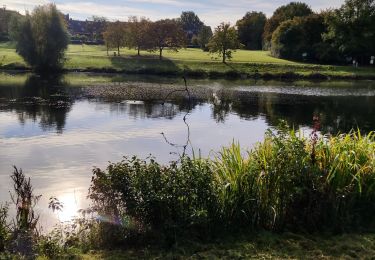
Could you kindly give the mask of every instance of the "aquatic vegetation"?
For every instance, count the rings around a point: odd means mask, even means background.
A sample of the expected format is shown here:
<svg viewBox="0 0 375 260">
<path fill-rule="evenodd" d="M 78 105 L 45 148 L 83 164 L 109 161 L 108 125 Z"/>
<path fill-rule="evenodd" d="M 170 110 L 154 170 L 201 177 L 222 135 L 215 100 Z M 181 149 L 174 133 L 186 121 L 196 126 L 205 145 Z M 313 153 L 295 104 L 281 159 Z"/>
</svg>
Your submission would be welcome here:
<svg viewBox="0 0 375 260">
<path fill-rule="evenodd" d="M 348 231 L 374 227 L 372 215 L 375 211 L 373 203 L 375 170 L 375 142 L 373 133 L 363 136 L 358 131 L 336 136 L 321 136 L 317 138 L 307 138 L 300 133 L 283 126 L 276 131 L 267 131 L 265 140 L 249 151 L 242 151 L 240 145 L 235 143 L 217 153 L 214 159 L 191 158 L 183 157 L 180 163 L 173 162 L 169 165 L 161 166 L 154 159 L 147 161 L 134 158 L 109 166 L 106 172 L 95 168 L 90 196 L 100 214 L 109 215 L 115 224 L 126 228 L 122 221 L 126 215 L 137 223 L 144 232 L 157 232 L 165 235 L 170 233 L 182 235 L 194 231 L 194 224 L 207 234 L 219 229 L 226 230 L 244 229 L 249 230 L 264 229 L 274 231 Z"/>
</svg>

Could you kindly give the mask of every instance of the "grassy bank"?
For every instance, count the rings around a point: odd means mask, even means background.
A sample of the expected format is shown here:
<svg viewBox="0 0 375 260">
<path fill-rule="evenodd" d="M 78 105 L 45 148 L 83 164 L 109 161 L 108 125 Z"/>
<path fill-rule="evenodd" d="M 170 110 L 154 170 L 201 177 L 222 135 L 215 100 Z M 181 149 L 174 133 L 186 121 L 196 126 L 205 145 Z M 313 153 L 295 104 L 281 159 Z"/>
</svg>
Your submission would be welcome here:
<svg viewBox="0 0 375 260">
<path fill-rule="evenodd" d="M 371 259 L 375 254 L 375 234 L 351 234 L 331 236 L 323 235 L 304 235 L 291 233 L 277 234 L 266 232 L 223 238 L 219 240 L 208 243 L 199 243 L 191 241 L 187 241 L 169 250 L 158 248 L 139 249 L 135 248 L 127 250 L 107 251 L 96 251 L 77 254 L 78 258 L 85 259 Z"/>
<path fill-rule="evenodd" d="M 355 68 L 348 66 L 336 66 L 307 64 L 295 62 L 274 58 L 266 51 L 253 51 L 239 50 L 234 53 L 232 61 L 226 64 L 221 63 L 220 59 L 214 58 L 209 54 L 198 49 L 183 49 L 178 52 L 173 52 L 165 51 L 165 58 L 161 62 L 156 55 L 146 52 L 142 52 L 142 57 L 137 57 L 135 50 L 121 49 L 122 57 L 107 56 L 105 46 L 74 45 L 70 45 L 66 57 L 65 70 L 69 71 L 122 73 L 173 76 L 187 75 L 191 77 L 204 78 L 244 78 L 289 79 L 303 78 L 310 79 L 327 79 L 331 78 L 338 79 L 375 79 L 375 68 Z M 28 70 L 27 66 L 19 55 L 17 55 L 13 45 L 9 43 L 2 43 L 0 46 L 0 69 L 7 70 L 15 69 L 18 70 Z"/>
</svg>

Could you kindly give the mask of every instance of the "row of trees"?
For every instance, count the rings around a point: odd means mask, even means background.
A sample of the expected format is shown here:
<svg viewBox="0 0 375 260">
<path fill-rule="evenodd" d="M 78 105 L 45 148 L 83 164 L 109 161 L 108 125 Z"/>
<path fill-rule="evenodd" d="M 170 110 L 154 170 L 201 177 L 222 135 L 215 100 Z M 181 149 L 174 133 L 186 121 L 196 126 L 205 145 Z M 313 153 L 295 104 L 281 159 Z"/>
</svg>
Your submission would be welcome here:
<svg viewBox="0 0 375 260">
<path fill-rule="evenodd" d="M 205 25 L 194 12 L 183 12 L 180 18 L 176 19 L 164 19 L 153 22 L 145 18 L 130 17 L 127 22 L 116 21 L 108 24 L 103 34 L 104 39 L 108 50 L 110 48 L 116 48 L 119 55 L 120 55 L 120 47 L 135 48 L 140 56 L 140 50 L 155 51 L 159 52 L 160 59 L 162 59 L 163 50 L 167 48 L 170 50 L 177 50 L 190 44 L 198 45 L 203 49 L 207 49 L 207 45 L 213 34 L 211 28 L 211 27 Z"/>
<path fill-rule="evenodd" d="M 273 56 L 286 59 L 310 61 L 316 61 L 324 63 L 341 63 L 355 60 L 364 64 L 369 62 L 371 56 L 375 55 L 375 0 L 346 0 L 340 9 L 331 9 L 315 13 L 307 4 L 300 2 L 292 2 L 276 9 L 272 16 L 268 19 L 263 12 L 249 12 L 232 27 L 228 24 L 222 24 L 216 28 L 214 35 L 210 27 L 206 26 L 194 12 L 183 12 L 180 18 L 171 20 L 161 20 L 153 23 L 146 19 L 137 20 L 137 18 L 132 18 L 126 23 L 117 22 L 108 26 L 105 39 L 108 47 L 124 47 L 135 48 L 139 50 L 158 50 L 161 59 L 163 48 L 178 49 L 186 43 L 199 46 L 203 49 L 215 53 L 219 53 L 223 58 L 223 62 L 230 57 L 233 50 L 241 47 L 252 50 L 259 50 L 263 49 L 270 50 Z M 112 35 L 120 24 L 123 24 L 121 39 L 112 40 Z"/>
<path fill-rule="evenodd" d="M 175 51 L 190 44 L 199 44 L 202 49 L 207 50 L 222 57 L 223 62 L 231 58 L 233 51 L 239 48 L 258 49 L 262 47 L 269 48 L 274 56 L 283 58 L 299 60 L 315 60 L 323 62 L 335 62 L 354 59 L 363 63 L 371 56 L 375 54 L 375 13 L 374 0 L 346 0 L 345 4 L 339 9 L 315 13 L 305 3 L 293 2 L 277 9 L 271 18 L 267 19 L 262 13 L 253 12 L 248 13 L 233 26 L 227 23 L 223 23 L 216 27 L 214 33 L 192 12 L 183 12 L 178 19 L 165 19 L 153 22 L 145 18 L 132 17 L 126 22 L 107 22 L 105 18 L 99 18 L 91 22 L 93 34 L 102 34 L 108 49 L 116 48 L 119 56 L 121 47 L 137 48 L 139 56 L 141 50 L 157 51 L 161 60 L 165 48 Z M 69 39 L 63 15 L 57 10 L 55 5 L 50 4 L 43 6 L 37 7 L 32 13 L 22 17 L 16 17 L 9 23 L 11 27 L 10 34 L 17 43 L 17 51 L 31 66 L 40 70 L 61 68 L 65 51 L 67 47 Z"/>
<path fill-rule="evenodd" d="M 190 21 L 196 21 L 195 25 L 187 19 L 183 23 L 181 19 L 165 19 L 153 22 L 144 18 L 131 17 L 128 22 L 122 22 L 118 21 L 113 23 L 108 24 L 107 29 L 104 33 L 104 39 L 106 43 L 107 49 L 112 48 L 116 48 L 119 56 L 121 47 L 135 48 L 140 56 L 140 50 L 155 51 L 159 52 L 159 59 L 162 59 L 163 50 L 166 48 L 171 51 L 178 51 L 179 48 L 185 47 L 187 43 L 192 43 L 196 42 L 203 50 L 207 50 L 214 54 L 221 56 L 224 63 L 232 57 L 232 51 L 241 47 L 235 27 L 230 26 L 228 23 L 223 23 L 218 26 L 213 34 L 210 27 L 206 26 L 199 22 L 199 18 L 192 12 L 188 12 L 188 15 L 193 15 L 198 19 L 190 19 Z M 184 12 L 182 18 L 187 14 Z"/>
<path fill-rule="evenodd" d="M 306 60 L 317 61 L 325 63 L 350 61 L 354 59 L 363 63 L 368 63 L 370 56 L 375 55 L 375 0 L 347 0 L 340 8 L 321 11 L 320 13 L 314 13 L 310 7 L 304 3 L 298 2 L 292 2 L 277 9 L 268 20 L 263 13 L 253 12 L 249 12 L 240 20 L 236 22 L 240 41 L 248 49 L 262 49 L 271 50 L 272 55 L 277 57 L 298 60 Z"/>
</svg>

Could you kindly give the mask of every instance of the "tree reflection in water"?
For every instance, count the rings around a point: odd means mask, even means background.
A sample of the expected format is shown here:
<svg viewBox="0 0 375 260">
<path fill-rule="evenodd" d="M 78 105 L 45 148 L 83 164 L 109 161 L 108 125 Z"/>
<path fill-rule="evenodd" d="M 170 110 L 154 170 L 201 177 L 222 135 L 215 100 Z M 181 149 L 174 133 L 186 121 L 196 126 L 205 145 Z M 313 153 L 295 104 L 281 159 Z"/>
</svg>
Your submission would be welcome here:
<svg viewBox="0 0 375 260">
<path fill-rule="evenodd" d="M 173 99 L 169 100 L 164 104 L 164 100 L 132 101 L 117 102 L 93 99 L 88 99 L 98 105 L 102 104 L 104 108 L 112 113 L 126 114 L 133 119 L 158 118 L 170 120 L 177 116 L 192 112 L 200 106 L 210 105 L 213 120 L 219 123 L 225 123 L 230 114 L 234 114 L 245 120 L 253 120 L 260 117 L 265 119 L 269 126 L 276 126 L 281 118 L 290 124 L 296 127 L 313 127 L 313 116 L 320 116 L 322 133 L 330 133 L 347 132 L 353 129 L 360 128 L 364 133 L 375 129 L 375 95 L 354 96 L 349 94 L 344 96 L 346 89 L 341 90 L 340 95 L 319 96 L 298 94 L 289 94 L 270 92 L 255 92 L 244 90 L 236 90 L 225 87 L 221 88 L 214 90 L 211 97 L 192 97 L 191 102 L 185 98 Z M 0 91 L 0 111 L 10 111 L 16 113 L 21 124 L 29 120 L 37 122 L 42 130 L 47 131 L 54 130 L 58 133 L 63 133 L 68 115 L 78 98 L 82 98 L 79 88 L 69 86 L 61 75 L 55 75 L 48 78 L 43 78 L 36 76 L 29 76 L 22 86 L 1 86 Z M 354 92 L 352 87 L 349 92 Z"/>
<path fill-rule="evenodd" d="M 38 123 L 41 129 L 45 131 L 55 129 L 57 133 L 62 133 L 65 125 L 67 116 L 74 102 L 74 98 L 67 91 L 66 84 L 63 80 L 62 75 L 55 75 L 45 78 L 34 75 L 30 75 L 22 86 L 18 86 L 4 87 L 0 88 L 0 102 L 1 104 L 0 111 L 11 111 L 16 113 L 21 124 L 25 124 L 28 119 Z"/>
</svg>

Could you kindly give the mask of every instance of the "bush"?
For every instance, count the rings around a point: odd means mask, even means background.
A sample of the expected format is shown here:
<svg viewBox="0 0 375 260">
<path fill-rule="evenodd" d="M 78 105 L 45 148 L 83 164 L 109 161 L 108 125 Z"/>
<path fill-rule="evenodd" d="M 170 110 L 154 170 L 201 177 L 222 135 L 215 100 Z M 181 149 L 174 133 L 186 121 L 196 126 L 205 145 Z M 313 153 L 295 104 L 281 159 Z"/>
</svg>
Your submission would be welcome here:
<svg viewBox="0 0 375 260">
<path fill-rule="evenodd" d="M 135 158 L 125 160 L 116 164 L 110 164 L 106 172 L 95 169 L 89 197 L 94 201 L 98 214 L 105 217 L 99 230 L 108 236 L 110 230 L 125 241 L 130 235 L 129 231 L 158 234 L 170 241 L 176 241 L 176 237 L 194 234 L 203 238 L 215 234 L 219 231 L 252 230 L 260 228 L 273 231 L 351 231 L 357 229 L 374 227 L 375 206 L 372 202 L 375 198 L 375 133 L 363 136 L 355 132 L 334 137 L 318 137 L 316 133 L 310 138 L 305 138 L 302 134 L 281 126 L 275 131 L 268 130 L 264 141 L 258 144 L 251 150 L 244 154 L 238 143 L 223 149 L 212 159 L 192 159 L 184 156 L 179 163 L 173 162 L 166 166 L 162 166 L 153 159 L 146 161 Z"/>
<path fill-rule="evenodd" d="M 174 235 L 195 229 L 201 232 L 207 229 L 209 223 L 213 221 L 216 209 L 215 184 L 211 170 L 206 160 L 193 160 L 189 158 L 183 158 L 180 164 L 174 162 L 167 166 L 162 166 L 154 160 L 146 161 L 133 157 L 116 164 L 109 165 L 106 173 L 98 169 L 94 169 L 94 175 L 90 191 L 90 198 L 95 202 L 99 215 L 108 217 L 111 223 L 125 227 L 129 226 L 129 223 L 137 223 L 142 230 L 146 231 L 150 229 L 158 233 L 165 235 L 167 239 L 174 239 Z"/>
<path fill-rule="evenodd" d="M 67 48 L 69 40 L 66 26 L 61 13 L 56 8 L 55 4 L 47 4 L 49 5 L 40 6 L 35 8 L 31 15 L 27 14 L 24 18 L 19 18 L 12 23 L 12 29 L 11 33 L 12 37 L 16 42 L 16 50 L 19 55 L 23 57 L 26 62 L 35 70 L 39 72 L 54 71 L 59 70 L 62 68 L 64 60 L 64 53 Z"/>
<path fill-rule="evenodd" d="M 6 242 L 7 242 L 10 232 L 9 227 L 7 223 L 8 211 L 8 205 L 0 205 L 0 253 L 5 251 Z"/>
</svg>

